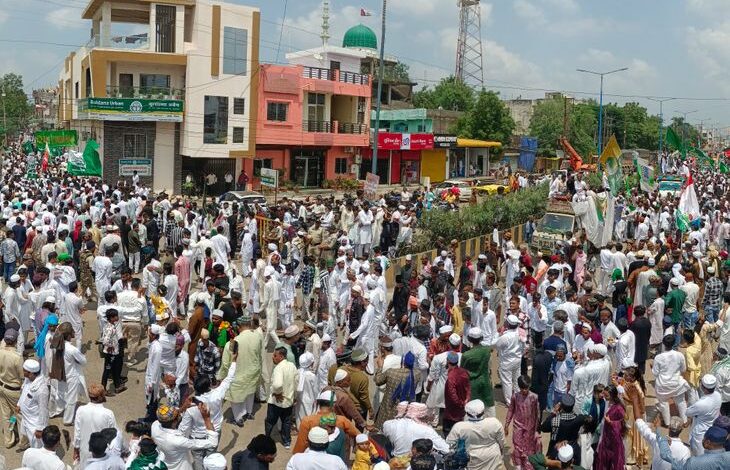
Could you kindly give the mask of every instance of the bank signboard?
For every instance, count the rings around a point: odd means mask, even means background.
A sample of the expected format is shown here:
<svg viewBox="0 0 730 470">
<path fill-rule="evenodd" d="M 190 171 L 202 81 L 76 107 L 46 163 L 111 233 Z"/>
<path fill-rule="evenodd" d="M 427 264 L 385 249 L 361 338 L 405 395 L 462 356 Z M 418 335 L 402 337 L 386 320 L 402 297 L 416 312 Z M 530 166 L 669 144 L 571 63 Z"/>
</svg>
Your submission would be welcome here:
<svg viewBox="0 0 730 470">
<path fill-rule="evenodd" d="M 132 176 L 136 170 L 139 176 L 152 176 L 152 159 L 119 159 L 119 176 Z"/>
<path fill-rule="evenodd" d="M 183 118 L 184 104 L 182 100 L 145 99 L 130 98 L 86 98 L 79 101 L 79 107 L 78 111 L 80 119 L 122 121 L 153 121 L 182 122 Z"/>
</svg>

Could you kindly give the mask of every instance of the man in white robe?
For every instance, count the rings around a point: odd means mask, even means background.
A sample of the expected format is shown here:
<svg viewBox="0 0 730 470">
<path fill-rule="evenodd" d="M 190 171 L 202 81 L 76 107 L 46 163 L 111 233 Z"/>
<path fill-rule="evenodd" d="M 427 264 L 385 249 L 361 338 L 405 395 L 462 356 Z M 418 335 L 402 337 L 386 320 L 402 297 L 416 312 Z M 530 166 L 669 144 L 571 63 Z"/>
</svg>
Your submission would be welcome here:
<svg viewBox="0 0 730 470">
<path fill-rule="evenodd" d="M 231 249 L 228 237 L 222 233 L 224 227 L 219 226 L 215 235 L 210 238 L 216 262 L 224 266 L 224 270 L 228 270 L 228 260 Z"/>
<path fill-rule="evenodd" d="M 472 400 L 465 405 L 465 420 L 454 425 L 446 439 L 448 446 L 454 446 L 459 439 L 465 439 L 470 460 L 467 466 L 467 470 L 496 470 L 504 468 L 502 457 L 505 446 L 505 436 L 503 424 L 495 417 L 485 417 L 485 404 L 480 400 Z"/>
<path fill-rule="evenodd" d="M 370 254 L 371 245 L 373 241 L 372 225 L 374 221 L 374 217 L 369 207 L 369 203 L 365 202 L 358 214 L 357 219 L 358 245 L 357 243 L 356 249 L 358 256 L 362 256 L 366 257 Z"/>
<path fill-rule="evenodd" d="M 111 288 L 111 282 L 113 267 L 111 257 L 113 251 L 110 247 L 106 252 L 95 257 L 94 259 L 92 268 L 95 275 L 95 285 L 100 304 L 105 304 L 104 295 Z"/>
<path fill-rule="evenodd" d="M 91 456 L 89 449 L 89 439 L 92 433 L 98 432 L 107 428 L 118 428 L 115 417 L 114 412 L 103 405 L 106 400 L 104 388 L 99 384 L 91 384 L 89 387 L 89 403 L 80 407 L 77 412 L 74 422 L 74 436 L 73 440 L 74 456 L 74 460 L 79 460 L 79 468 L 85 468 L 86 463 Z"/>
<path fill-rule="evenodd" d="M 675 402 L 679 415 L 683 422 L 686 422 L 686 418 L 687 404 L 685 398 L 685 392 L 690 388 L 683 375 L 686 370 L 686 362 L 683 354 L 673 349 L 675 340 L 674 334 L 664 336 L 662 342 L 664 351 L 655 357 L 652 372 L 655 378 L 655 389 L 657 397 L 657 407 L 661 413 L 662 419 L 666 426 L 669 422 L 670 417 L 669 400 L 671 399 Z"/>
<path fill-rule="evenodd" d="M 426 388 L 429 393 L 426 403 L 431 413 L 433 419 L 432 424 L 438 427 L 439 415 L 442 409 L 445 408 L 445 389 L 448 373 L 447 359 L 449 354 L 453 352 L 457 354 L 460 362 L 461 356 L 461 338 L 458 334 L 452 333 L 448 340 L 451 347 L 451 350 L 440 353 L 434 356 L 431 362 Z"/>
<path fill-rule="evenodd" d="M 48 410 L 49 392 L 47 379 L 40 372 L 40 364 L 35 360 L 29 359 L 23 362 L 23 373 L 25 378 L 18 403 L 22 420 L 20 425 L 21 443 L 21 448 L 25 447 L 38 448 L 42 447 L 41 435 L 43 430 L 48 424 L 49 414 Z"/>
<path fill-rule="evenodd" d="M 692 418 L 692 426 L 690 432 L 690 446 L 693 457 L 704 454 L 705 450 L 702 443 L 706 431 L 712 426 L 714 421 L 720 414 L 720 409 L 722 405 L 722 397 L 716 389 L 718 381 L 716 377 L 710 374 L 705 374 L 701 380 L 700 390 L 702 395 L 697 401 L 687 408 L 686 414 L 688 418 Z"/>
</svg>

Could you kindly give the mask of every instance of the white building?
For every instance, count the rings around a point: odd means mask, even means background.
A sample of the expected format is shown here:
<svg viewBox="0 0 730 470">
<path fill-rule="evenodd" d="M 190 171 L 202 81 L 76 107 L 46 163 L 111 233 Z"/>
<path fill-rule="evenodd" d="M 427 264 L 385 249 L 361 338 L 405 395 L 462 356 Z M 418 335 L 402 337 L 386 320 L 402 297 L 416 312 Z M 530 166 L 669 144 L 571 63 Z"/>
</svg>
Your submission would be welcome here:
<svg viewBox="0 0 730 470">
<path fill-rule="evenodd" d="M 260 14 L 258 9 L 235 4 L 200 0 L 91 0 L 81 16 L 91 21 L 91 37 L 89 43 L 66 58 L 59 80 L 59 127 L 79 130 L 80 148 L 92 137 L 100 144 L 104 178 L 111 182 L 128 176 L 135 168 L 154 189 L 180 192 L 181 180 L 189 174 L 199 186 L 208 173 L 216 174 L 219 184 L 208 188 L 208 193 L 224 191 L 224 175 L 230 172 L 234 177 L 241 166 L 241 159 L 254 157 L 257 107 L 258 66 Z M 140 25 L 143 32 L 134 34 L 114 34 L 128 28 Z"/>
</svg>

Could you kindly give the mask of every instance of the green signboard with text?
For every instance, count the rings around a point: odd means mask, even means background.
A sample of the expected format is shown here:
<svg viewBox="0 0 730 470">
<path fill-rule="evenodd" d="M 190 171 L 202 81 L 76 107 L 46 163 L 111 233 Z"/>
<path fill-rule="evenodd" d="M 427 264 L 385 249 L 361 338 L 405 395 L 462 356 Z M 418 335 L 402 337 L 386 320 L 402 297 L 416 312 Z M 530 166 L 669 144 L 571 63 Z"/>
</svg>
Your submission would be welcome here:
<svg viewBox="0 0 730 470">
<path fill-rule="evenodd" d="M 60 147 L 74 147 L 78 145 L 77 141 L 78 137 L 76 130 L 54 130 L 52 131 L 37 131 L 34 135 L 37 149 L 42 152 L 47 142 L 49 148 Z"/>
<path fill-rule="evenodd" d="M 88 119 L 126 121 L 157 121 L 182 122 L 184 104 L 183 100 L 170 100 L 123 98 L 89 98 L 79 101 L 79 116 Z"/>
</svg>

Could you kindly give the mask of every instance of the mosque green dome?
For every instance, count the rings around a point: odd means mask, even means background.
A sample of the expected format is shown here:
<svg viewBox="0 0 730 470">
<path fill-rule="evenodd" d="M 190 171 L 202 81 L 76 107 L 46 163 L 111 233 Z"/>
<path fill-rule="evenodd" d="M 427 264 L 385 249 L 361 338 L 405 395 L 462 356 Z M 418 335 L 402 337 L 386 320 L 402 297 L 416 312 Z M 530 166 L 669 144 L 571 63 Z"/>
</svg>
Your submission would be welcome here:
<svg viewBox="0 0 730 470">
<path fill-rule="evenodd" d="M 362 24 L 359 24 L 349 29 L 344 36 L 342 46 L 348 48 L 362 48 L 377 49 L 377 38 L 374 32 L 368 27 Z"/>
</svg>

